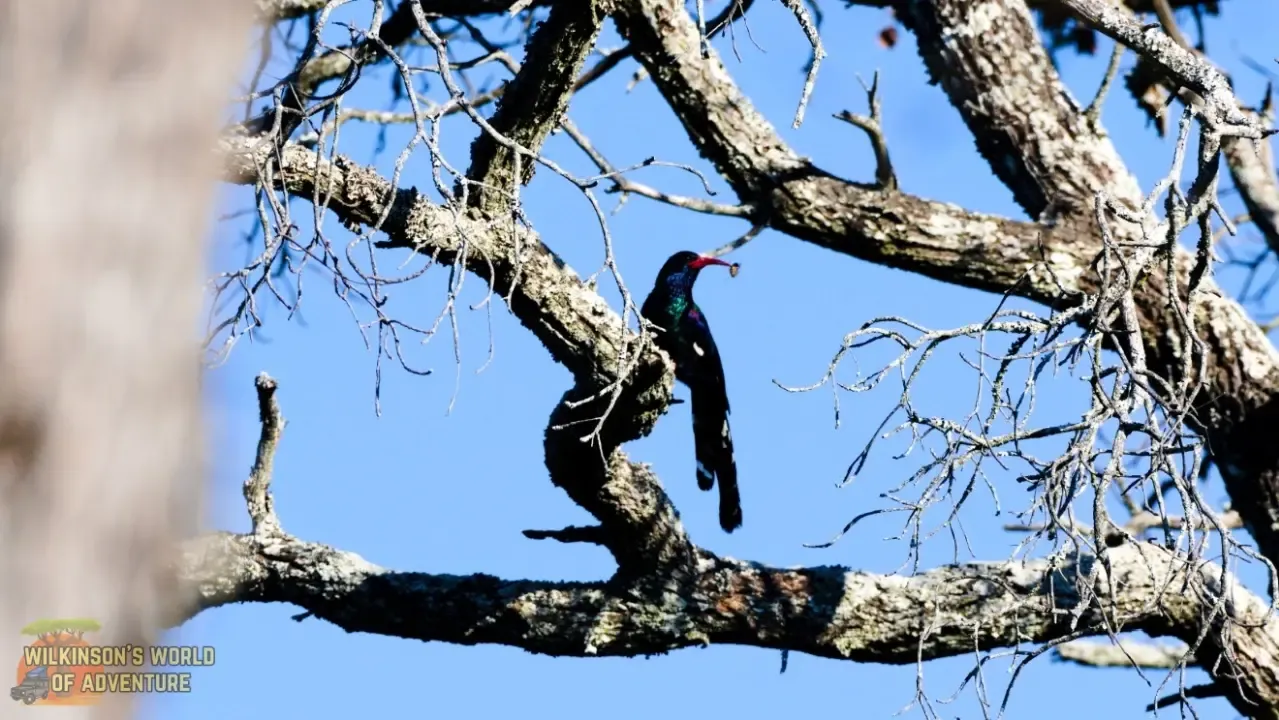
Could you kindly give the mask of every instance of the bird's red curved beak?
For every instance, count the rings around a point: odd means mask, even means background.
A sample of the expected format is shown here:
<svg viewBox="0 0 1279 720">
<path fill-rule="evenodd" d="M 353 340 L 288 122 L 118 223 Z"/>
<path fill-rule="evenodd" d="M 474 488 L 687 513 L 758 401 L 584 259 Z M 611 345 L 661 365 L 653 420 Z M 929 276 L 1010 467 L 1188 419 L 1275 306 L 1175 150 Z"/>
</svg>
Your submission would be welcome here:
<svg viewBox="0 0 1279 720">
<path fill-rule="evenodd" d="M 700 269 L 708 265 L 719 265 L 731 267 L 731 264 L 727 262 L 714 257 L 700 256 L 689 263 L 689 267 L 696 269 Z"/>
<path fill-rule="evenodd" d="M 730 263 L 714 257 L 700 256 L 689 263 L 690 269 L 699 270 L 708 265 L 719 265 L 729 267 L 729 272 L 731 277 L 736 277 L 740 267 L 738 263 Z"/>
</svg>

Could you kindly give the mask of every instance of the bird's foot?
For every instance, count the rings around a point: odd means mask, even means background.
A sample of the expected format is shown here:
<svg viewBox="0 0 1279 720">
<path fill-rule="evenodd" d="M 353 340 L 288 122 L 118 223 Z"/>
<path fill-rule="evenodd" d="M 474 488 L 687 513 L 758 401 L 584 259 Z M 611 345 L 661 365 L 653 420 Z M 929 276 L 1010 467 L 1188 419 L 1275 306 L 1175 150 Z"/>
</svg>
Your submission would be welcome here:
<svg viewBox="0 0 1279 720">
<path fill-rule="evenodd" d="M 669 404 L 672 405 L 684 404 L 686 401 L 681 398 L 672 398 Z"/>
</svg>

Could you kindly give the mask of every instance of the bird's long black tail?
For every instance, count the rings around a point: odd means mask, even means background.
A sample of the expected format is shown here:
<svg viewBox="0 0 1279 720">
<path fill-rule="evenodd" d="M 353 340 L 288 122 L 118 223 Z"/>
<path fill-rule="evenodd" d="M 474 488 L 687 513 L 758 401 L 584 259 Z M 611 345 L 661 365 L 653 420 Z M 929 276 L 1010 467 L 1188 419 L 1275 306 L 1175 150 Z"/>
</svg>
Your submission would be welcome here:
<svg viewBox="0 0 1279 720">
<path fill-rule="evenodd" d="M 712 390 L 692 391 L 691 404 L 698 484 L 703 491 L 710 491 L 718 478 L 720 493 L 720 526 L 726 532 L 732 532 L 742 525 L 742 514 L 726 398 Z"/>
</svg>

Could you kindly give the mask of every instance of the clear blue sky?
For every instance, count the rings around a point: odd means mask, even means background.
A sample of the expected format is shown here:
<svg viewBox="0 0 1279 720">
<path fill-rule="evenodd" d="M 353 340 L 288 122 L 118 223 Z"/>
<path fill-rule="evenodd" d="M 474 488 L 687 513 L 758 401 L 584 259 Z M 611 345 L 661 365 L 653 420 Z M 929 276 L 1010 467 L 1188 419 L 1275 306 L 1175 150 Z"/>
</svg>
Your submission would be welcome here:
<svg viewBox="0 0 1279 720">
<path fill-rule="evenodd" d="M 383 377 L 381 418 L 374 416 L 374 358 L 322 272 L 309 271 L 299 317 L 268 308 L 264 331 L 208 376 L 214 474 L 208 496 L 210 527 L 240 531 L 249 528 L 239 487 L 251 464 L 258 432 L 253 377 L 263 370 L 280 380 L 279 399 L 289 423 L 278 455 L 273 489 L 282 524 L 300 538 L 331 544 L 393 569 L 553 580 L 603 580 L 613 569 L 604 549 L 526 540 L 519 531 L 585 522 L 590 518 L 549 482 L 542 460 L 542 428 L 570 378 L 496 300 L 491 319 L 496 354 L 485 371 L 489 334 L 486 310 L 461 311 L 462 363 L 456 408 L 446 415 L 457 377 L 447 328 L 427 347 L 408 345 L 410 360 L 436 371 L 423 379 L 390 365 Z M 687 405 L 675 406 L 650 437 L 627 446 L 632 458 L 654 464 L 696 542 L 718 553 L 784 566 L 839 563 L 874 572 L 891 572 L 906 559 L 906 543 L 882 540 L 899 529 L 893 516 L 867 523 L 829 550 L 801 547 L 827 539 L 855 514 L 888 503 L 878 496 L 910 475 L 919 461 L 878 454 L 857 481 L 840 490 L 833 485 L 896 397 L 892 389 L 843 399 L 843 427 L 834 429 L 830 390 L 788 395 L 772 383 L 807 384 L 820 378 L 844 334 L 876 315 L 901 315 L 935 328 L 974 322 L 991 311 L 996 298 L 839 256 L 769 231 L 735 254 L 742 274 L 704 273 L 696 292 L 721 345 L 731 400 L 746 525 L 731 537 L 718 530 L 714 495 L 696 489 Z M 174 642 L 217 645 L 217 666 L 196 671 L 191 695 L 147 699 L 150 717 L 179 720 L 380 715 L 555 718 L 638 717 L 890 716 L 913 700 L 915 668 L 846 663 L 793 654 L 783 675 L 778 652 L 746 647 L 714 647 L 647 659 L 557 659 L 503 647 L 463 647 L 347 633 L 315 619 L 296 624 L 293 605 L 245 605 L 207 611 L 171 634 Z M 829 5 L 822 30 L 828 52 L 804 127 L 790 129 L 808 44 L 780 3 L 766 2 L 752 10 L 749 24 L 760 51 L 738 27 L 741 63 L 726 52 L 730 72 L 790 143 L 828 170 L 857 181 L 873 179 L 873 157 L 861 132 L 830 117 L 839 110 L 866 111 L 857 76 L 880 70 L 885 130 L 903 190 L 977 210 L 1023 216 L 975 151 L 972 138 L 939 88 L 929 86 L 909 32 L 891 52 L 874 42 L 889 13 Z M 724 202 L 732 194 L 696 152 L 650 82 L 624 93 L 636 63 L 629 61 L 574 99 L 569 115 L 619 167 L 655 156 L 705 170 Z M 1156 692 L 1131 671 L 1082 669 L 1043 658 L 1024 671 L 1009 707 L 1010 718 L 1137 717 Z M 610 221 L 620 266 L 632 292 L 642 299 L 662 261 L 675 250 L 710 250 L 746 230 L 746 222 L 707 217 L 633 197 Z M 595 272 L 604 257 L 599 229 L 586 201 L 571 185 L 542 168 L 525 195 L 527 211 L 545 240 L 583 276 Z M 1279 9 L 1271 0 L 1231 0 L 1225 18 L 1209 21 L 1209 51 L 1231 71 L 1246 101 L 1258 102 L 1266 81 L 1240 61 L 1247 54 L 1274 70 Z M 1166 171 L 1172 141 L 1155 137 L 1118 82 L 1102 120 L 1145 188 Z M 944 357 L 927 376 L 924 409 L 937 415 L 961 413 L 971 402 L 976 384 L 962 364 Z M 1017 541 L 981 495 L 961 515 L 978 559 L 1003 560 Z M 441 307 L 447 273 L 434 271 L 423 280 L 390 291 L 392 311 L 428 325 Z M 1082 104 L 1092 97 L 1110 52 L 1106 40 L 1095 57 L 1059 56 L 1064 77 Z M 934 701 L 952 696 L 973 658 L 963 657 L 926 663 L 924 686 Z M 366 73 L 346 107 L 387 108 L 390 67 Z M 225 224 L 215 232 L 214 264 L 227 269 L 244 259 L 243 225 Z M 699 194 L 700 183 L 676 170 L 646 169 L 636 179 L 679 194 Z M 344 129 L 343 150 L 359 162 L 373 161 L 376 131 L 352 123 Z M 461 119 L 444 127 L 444 152 L 462 168 L 473 132 Z M 566 138 L 556 136 L 546 150 L 556 161 L 584 175 L 595 171 Z M 1048 413 L 1074 408 L 1073 383 L 1062 380 L 1044 389 Z M 935 706 L 943 717 L 982 717 L 971 686 L 951 704 Z M 402 184 L 431 187 L 426 154 L 421 150 L 407 165 Z M 375 163 L 388 172 L 408 133 L 397 127 Z M 1235 717 L 1223 700 L 1196 705 L 1206 720 Z M 333 17 L 367 26 L 366 3 L 351 3 Z M 939 536 L 924 553 L 931 564 L 950 560 L 949 540 Z M 986 671 L 996 702 L 1008 678 L 1006 662 Z M 1006 508 L 1019 509 L 1025 495 L 1000 478 Z M 469 304 L 484 298 L 483 282 L 471 276 L 463 293 Z M 325 226 L 341 247 L 350 236 L 330 217 Z M 311 205 L 298 200 L 294 217 L 307 230 Z M 618 296 L 604 276 L 600 285 L 616 308 Z M 622 45 L 609 25 L 600 45 Z M 245 200 L 244 191 L 230 191 L 228 208 Z M 334 27 L 329 39 L 340 43 L 346 32 Z"/>
</svg>

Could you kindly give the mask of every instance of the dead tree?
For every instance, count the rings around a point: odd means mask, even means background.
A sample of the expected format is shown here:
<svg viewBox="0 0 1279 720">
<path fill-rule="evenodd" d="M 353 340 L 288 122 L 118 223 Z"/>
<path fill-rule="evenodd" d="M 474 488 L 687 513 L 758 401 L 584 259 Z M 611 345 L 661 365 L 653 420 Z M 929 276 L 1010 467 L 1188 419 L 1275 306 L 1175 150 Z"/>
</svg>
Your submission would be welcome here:
<svg viewBox="0 0 1279 720">
<path fill-rule="evenodd" d="M 532 538 L 599 544 L 616 559 L 616 575 L 590 583 L 445 576 L 382 569 L 349 552 L 296 538 L 278 524 L 267 485 L 283 422 L 271 378 L 258 378 L 262 431 L 257 463 L 244 489 L 254 531 L 213 534 L 188 543 L 182 575 L 209 608 L 235 602 L 288 602 L 347 630 L 464 644 L 497 643 L 559 656 L 642 655 L 710 643 L 757 645 L 855 661 L 905 663 L 1027 644 L 1079 662 L 1163 667 L 1200 665 L 1214 680 L 1205 688 L 1169 688 L 1170 703 L 1219 694 L 1249 717 L 1279 717 L 1279 626 L 1267 603 L 1205 557 L 1210 542 L 1227 555 L 1279 563 L 1279 357 L 1265 330 L 1212 281 L 1218 235 L 1236 232 L 1217 195 L 1223 163 L 1265 242 L 1279 250 L 1279 192 L 1268 147 L 1268 110 L 1244 106 L 1225 77 L 1177 25 L 1176 11 L 1215 12 L 1215 3 L 1130 0 L 1114 7 L 1099 0 L 928 0 L 890 5 L 918 43 L 922 61 L 970 130 L 984 158 L 1033 222 L 982 214 L 909 194 L 895 181 L 874 83 L 867 87 L 870 115 L 841 115 L 869 135 L 877 161 L 874 184 L 844 180 L 794 151 L 740 90 L 708 39 L 749 22 L 750 0 L 691 10 L 678 0 L 482 1 L 369 2 L 367 27 L 340 48 L 323 41 L 334 1 L 261 2 L 263 30 L 306 19 L 284 51 L 287 73 L 277 82 L 256 73 L 241 122 L 225 129 L 220 146 L 228 182 L 255 187 L 261 246 L 252 263 L 214 279 L 214 295 L 231 309 L 214 322 L 209 345 L 224 352 L 260 325 L 258 302 L 291 303 L 276 283 L 309 262 L 329 269 L 342 296 L 371 315 L 380 355 L 400 359 L 401 335 L 430 335 L 457 316 L 452 294 L 433 326 L 418 326 L 387 314 L 379 298 L 391 279 L 361 266 L 323 229 L 302 235 L 289 215 L 289 199 L 306 200 L 351 232 L 349 245 L 373 258 L 425 254 L 434 265 L 478 276 L 574 378 L 544 431 L 549 478 L 599 524 L 525 533 Z M 881 371 L 844 389 L 865 391 L 900 376 L 901 400 L 884 423 L 934 450 L 904 486 L 915 493 L 900 508 L 920 535 L 924 510 L 945 496 L 957 507 L 981 482 L 982 461 L 1008 463 L 1035 492 L 1016 531 L 1052 545 L 1047 555 L 925 569 L 894 579 L 836 566 L 784 570 L 715 555 L 689 538 L 656 476 L 622 447 L 648 433 L 671 402 L 672 368 L 637 318 L 637 303 L 620 279 L 598 193 L 603 190 L 752 222 L 752 230 L 720 251 L 736 248 L 767 228 L 840 254 L 1038 303 L 1042 313 L 998 309 L 964 327 L 935 331 L 902 318 L 876 318 L 848 335 L 819 386 L 836 382 L 842 360 L 873 343 L 895 344 L 901 352 Z M 736 205 L 674 195 L 633 180 L 596 149 L 565 112 L 574 93 L 627 59 L 638 61 L 637 82 L 653 82 L 700 152 L 737 195 Z M 615 309 L 559 259 L 523 214 L 521 190 L 538 169 L 579 187 L 600 218 L 606 264 L 624 299 Z M 1127 51 L 1140 60 L 1123 82 L 1178 142 L 1165 179 L 1142 189 L 1103 130 L 1099 109 Z M 987 396 L 966 418 L 934 418 L 915 409 L 911 383 L 936 347 L 966 340 L 982 342 Z M 351 121 L 408 124 L 416 131 L 388 177 L 335 151 L 342 126 Z M 1085 107 L 1071 99 L 1050 58 L 1053 47 L 1095 45 L 1098 32 L 1119 43 L 1097 99 Z M 1092 402 L 1075 420 L 1045 426 L 1024 412 L 1046 367 L 1078 371 Z M 369 111 L 343 105 L 364 68 L 392 64 L 401 79 L 402 112 Z M 813 46 L 792 124 L 800 126 L 825 53 L 811 3 L 782 0 Z M 553 131 L 569 136 L 600 170 L 595 177 L 577 177 L 541 150 Z M 481 128 L 465 168 L 440 152 L 440 128 L 455 120 Z M 500 13 L 522 20 L 527 38 L 521 59 L 487 35 L 483 19 Z M 399 181 L 404 161 L 415 150 L 431 156 L 432 186 L 424 193 Z M 1234 511 L 1211 507 L 1199 489 L 1207 461 L 1224 476 Z M 1134 630 L 1182 641 L 1177 647 L 1075 642 Z M 501 87 L 473 92 L 466 72 L 494 62 L 510 73 Z M 604 23 L 614 23 L 627 45 L 605 53 L 594 48 Z M 905 606 L 932 613 L 927 633 L 890 610 Z M 1050 437 L 1067 449 L 1044 458 L 1028 448 Z M 433 95 L 415 92 L 422 73 L 443 89 Z"/>
</svg>

